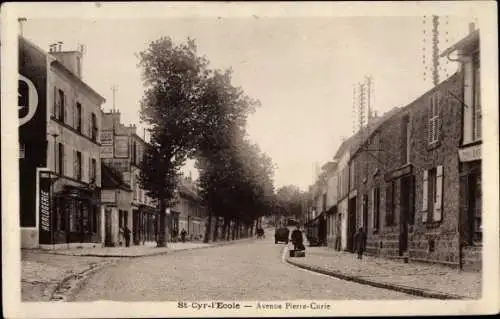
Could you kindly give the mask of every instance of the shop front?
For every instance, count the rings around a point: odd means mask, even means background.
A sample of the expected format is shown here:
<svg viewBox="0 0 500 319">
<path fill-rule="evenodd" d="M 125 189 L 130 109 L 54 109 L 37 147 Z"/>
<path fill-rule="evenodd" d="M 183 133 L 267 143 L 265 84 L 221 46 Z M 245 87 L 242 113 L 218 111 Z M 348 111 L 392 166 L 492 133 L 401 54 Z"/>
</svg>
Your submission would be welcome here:
<svg viewBox="0 0 500 319">
<path fill-rule="evenodd" d="M 482 194 L 481 190 L 482 180 L 481 176 L 482 172 L 481 165 L 481 144 L 462 148 L 459 150 L 460 168 L 460 183 L 461 229 L 462 243 L 466 245 L 472 245 L 479 246 L 482 242 Z"/>
<path fill-rule="evenodd" d="M 157 228 L 158 212 L 152 207 L 144 205 L 140 205 L 132 210 L 133 218 L 133 235 L 135 245 L 143 245 L 147 242 L 155 242 L 157 239 Z"/>
<path fill-rule="evenodd" d="M 68 181 L 63 178 L 58 180 L 52 179 L 48 179 L 42 173 L 40 176 L 39 212 L 40 222 L 40 246 L 53 245 L 95 244 L 101 242 L 100 225 L 100 201 L 99 190 L 92 186 L 86 187 L 79 185 L 72 181 Z"/>
</svg>

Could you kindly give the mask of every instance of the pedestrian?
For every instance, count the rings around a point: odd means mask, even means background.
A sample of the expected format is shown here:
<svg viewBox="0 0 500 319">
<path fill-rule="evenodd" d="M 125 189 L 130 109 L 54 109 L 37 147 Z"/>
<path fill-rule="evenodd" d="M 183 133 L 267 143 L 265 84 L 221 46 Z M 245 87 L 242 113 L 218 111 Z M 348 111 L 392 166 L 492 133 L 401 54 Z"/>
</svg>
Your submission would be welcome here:
<svg viewBox="0 0 500 319">
<path fill-rule="evenodd" d="M 294 250 L 305 250 L 305 247 L 303 243 L 303 235 L 301 231 L 300 232 L 300 227 L 298 224 L 296 228 L 292 233 L 291 236 L 292 243 L 294 246 Z"/>
<path fill-rule="evenodd" d="M 360 227 L 356 234 L 355 233 L 354 239 L 355 245 L 355 249 L 357 253 L 357 257 L 358 259 L 362 259 L 362 255 L 364 251 L 366 243 L 366 234 L 364 231 L 363 227 Z"/>
<path fill-rule="evenodd" d="M 186 237 L 187 233 L 185 229 L 183 228 L 180 234 L 181 236 L 181 240 L 184 244 Z"/>
<path fill-rule="evenodd" d="M 130 237 L 131 233 L 130 229 L 126 226 L 124 226 L 124 235 L 126 246 L 127 247 L 131 246 L 130 245 Z"/>
</svg>

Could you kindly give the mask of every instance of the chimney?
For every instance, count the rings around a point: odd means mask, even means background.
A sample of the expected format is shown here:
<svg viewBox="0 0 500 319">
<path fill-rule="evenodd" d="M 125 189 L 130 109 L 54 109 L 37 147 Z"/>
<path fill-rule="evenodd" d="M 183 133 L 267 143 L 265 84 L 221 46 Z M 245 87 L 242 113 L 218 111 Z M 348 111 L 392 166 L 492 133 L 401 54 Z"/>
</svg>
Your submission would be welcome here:
<svg viewBox="0 0 500 319">
<path fill-rule="evenodd" d="M 61 63 L 69 70 L 78 77 L 80 78 L 82 77 L 81 70 L 81 62 L 83 54 L 82 50 L 68 51 L 63 51 L 62 48 L 63 43 L 61 40 L 56 43 L 50 45 L 49 52 Z"/>
<path fill-rule="evenodd" d="M 469 33 L 473 33 L 475 30 L 475 26 L 474 22 L 470 22 L 472 23 L 469 23 Z"/>
</svg>

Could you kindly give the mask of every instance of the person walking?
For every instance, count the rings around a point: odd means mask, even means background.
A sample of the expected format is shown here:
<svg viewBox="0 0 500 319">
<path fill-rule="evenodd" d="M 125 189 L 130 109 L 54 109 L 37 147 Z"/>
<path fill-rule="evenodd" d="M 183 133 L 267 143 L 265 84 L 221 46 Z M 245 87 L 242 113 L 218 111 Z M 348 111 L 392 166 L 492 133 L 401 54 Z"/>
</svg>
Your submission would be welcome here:
<svg viewBox="0 0 500 319">
<path fill-rule="evenodd" d="M 294 246 L 294 250 L 305 250 L 305 248 L 303 242 L 303 235 L 300 229 L 299 225 L 297 225 L 296 229 L 292 232 L 291 237 L 292 243 Z"/>
<path fill-rule="evenodd" d="M 355 246 L 355 250 L 357 253 L 357 257 L 358 259 L 362 259 L 362 255 L 365 249 L 366 241 L 366 234 L 364 231 L 363 227 L 360 227 L 354 237 Z"/>
<path fill-rule="evenodd" d="M 185 229 L 183 228 L 180 234 L 181 238 L 181 240 L 184 244 L 186 237 L 187 233 Z"/>
<path fill-rule="evenodd" d="M 130 245 L 130 241 L 131 233 L 130 229 L 126 226 L 124 226 L 124 235 L 126 247 L 129 247 Z"/>
</svg>

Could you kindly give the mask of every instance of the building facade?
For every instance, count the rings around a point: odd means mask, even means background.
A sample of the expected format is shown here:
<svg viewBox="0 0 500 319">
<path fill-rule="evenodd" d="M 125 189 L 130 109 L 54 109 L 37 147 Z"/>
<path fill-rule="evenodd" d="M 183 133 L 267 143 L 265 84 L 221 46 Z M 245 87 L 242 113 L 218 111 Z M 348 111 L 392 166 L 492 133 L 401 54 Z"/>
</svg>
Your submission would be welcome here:
<svg viewBox="0 0 500 319">
<path fill-rule="evenodd" d="M 123 244 L 125 239 L 122 229 L 126 226 L 131 232 L 131 243 L 137 245 L 156 241 L 159 231 L 159 214 L 156 201 L 146 195 L 146 191 L 139 184 L 140 166 L 147 143 L 137 135 L 137 129 L 135 125 L 127 126 L 121 123 L 121 113 L 117 111 L 103 113 L 101 157 L 103 164 L 119 175 L 123 182 L 130 191 L 126 192 L 119 188 L 115 188 L 114 193 L 120 193 L 122 197 L 111 197 L 116 201 L 110 202 L 103 208 L 107 217 L 105 221 L 111 223 L 104 228 L 111 234 L 106 233 L 107 238 L 113 238 L 113 241 L 108 243 L 110 246 Z M 119 230 L 119 237 L 114 237 L 115 229 Z M 117 201 L 119 198 L 123 202 L 119 205 Z"/>
<path fill-rule="evenodd" d="M 48 246 L 53 247 L 101 243 L 102 239 L 101 228 L 102 217 L 100 213 L 100 188 L 101 184 L 100 167 L 100 147 L 99 132 L 101 123 L 101 106 L 105 100 L 81 79 L 81 67 L 82 53 L 78 51 L 64 51 L 54 48 L 48 53 L 37 47 L 24 38 L 19 37 L 19 66 L 20 80 L 19 84 L 20 148 L 20 182 L 22 247 Z"/>
<path fill-rule="evenodd" d="M 357 227 L 366 227 L 368 236 L 367 245 L 367 253 L 388 257 L 452 264 L 458 263 L 459 253 L 458 213 L 459 209 L 458 172 L 458 161 L 457 152 L 460 135 L 461 110 L 453 96 L 460 94 L 461 86 L 461 73 L 457 73 L 429 91 L 409 105 L 390 114 L 375 130 L 365 137 L 363 142 L 353 155 L 352 162 L 357 166 L 357 172 L 353 178 L 357 192 Z"/>
<path fill-rule="evenodd" d="M 181 231 L 184 230 L 187 232 L 186 240 L 202 240 L 205 234 L 205 225 L 207 217 L 207 212 L 205 207 L 202 202 L 201 198 L 199 197 L 195 183 L 189 178 L 182 177 L 179 183 L 178 187 L 176 204 L 170 209 L 170 219 L 172 224 L 171 229 L 175 232 L 171 235 L 175 238 L 180 235 Z"/>
<path fill-rule="evenodd" d="M 481 192 L 482 178 L 481 160 L 482 126 L 482 119 L 480 73 L 480 43 L 479 30 L 475 29 L 474 23 L 469 25 L 469 34 L 451 47 L 443 52 L 442 56 L 449 57 L 453 52 L 457 54 L 463 76 L 463 89 L 457 97 L 463 100 L 462 107 L 462 131 L 458 154 L 459 155 L 460 187 L 460 219 L 459 226 L 461 235 L 462 257 L 465 268 L 481 269 L 482 239 L 482 196 Z"/>
</svg>

